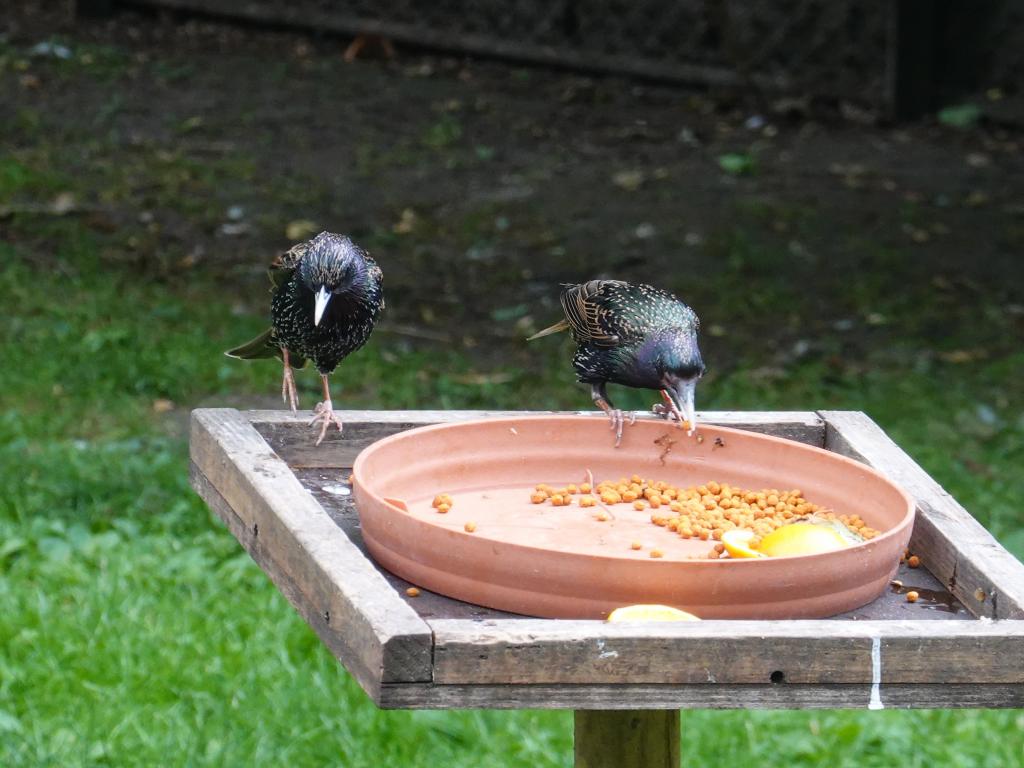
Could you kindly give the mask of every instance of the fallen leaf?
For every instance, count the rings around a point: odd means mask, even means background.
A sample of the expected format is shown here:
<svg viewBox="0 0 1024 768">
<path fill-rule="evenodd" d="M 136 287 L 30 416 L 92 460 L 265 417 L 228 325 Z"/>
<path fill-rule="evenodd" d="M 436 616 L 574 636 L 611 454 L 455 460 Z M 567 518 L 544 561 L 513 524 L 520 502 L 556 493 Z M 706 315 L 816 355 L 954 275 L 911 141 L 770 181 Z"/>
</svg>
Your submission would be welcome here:
<svg viewBox="0 0 1024 768">
<path fill-rule="evenodd" d="M 734 175 L 740 175 L 752 173 L 755 168 L 755 163 L 753 158 L 749 154 L 741 153 L 726 153 L 718 157 L 718 164 L 725 172 Z"/>
<path fill-rule="evenodd" d="M 399 221 L 392 227 L 394 232 L 400 234 L 408 234 L 414 231 L 418 218 L 415 212 L 411 208 L 407 208 L 402 211 Z"/>
<path fill-rule="evenodd" d="M 642 185 L 646 178 L 644 173 L 639 170 L 628 170 L 626 171 L 621 171 L 613 175 L 612 180 L 613 184 L 627 191 L 634 191 Z"/>
<path fill-rule="evenodd" d="M 938 114 L 938 119 L 941 124 L 956 128 L 969 128 L 975 125 L 981 117 L 981 111 L 975 104 L 965 104 L 943 108 Z"/>
<path fill-rule="evenodd" d="M 156 413 L 165 413 L 174 409 L 175 403 L 169 399 L 157 398 L 152 403 L 152 410 Z"/>
<path fill-rule="evenodd" d="M 290 221 L 286 226 L 285 233 L 288 240 L 295 241 L 299 241 L 307 239 L 319 231 L 319 227 L 314 221 L 303 219 Z"/>
</svg>

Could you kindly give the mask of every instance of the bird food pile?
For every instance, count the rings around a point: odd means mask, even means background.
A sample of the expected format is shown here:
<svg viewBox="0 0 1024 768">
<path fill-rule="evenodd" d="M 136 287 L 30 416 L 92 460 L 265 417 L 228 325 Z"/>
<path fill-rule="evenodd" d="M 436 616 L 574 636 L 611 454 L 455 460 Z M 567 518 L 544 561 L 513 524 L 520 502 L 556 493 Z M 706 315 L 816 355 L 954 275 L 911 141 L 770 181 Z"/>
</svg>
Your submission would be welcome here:
<svg viewBox="0 0 1024 768">
<path fill-rule="evenodd" d="M 682 538 L 720 541 L 726 532 L 739 529 L 753 532 L 748 546 L 756 547 L 762 538 L 778 528 L 811 516 L 815 518 L 843 525 L 856 536 L 866 540 L 878 536 L 880 532 L 870 527 L 857 515 L 839 515 L 807 500 L 799 489 L 785 490 L 772 489 L 750 490 L 711 480 L 705 484 L 681 488 L 664 481 L 646 479 L 634 474 L 632 477 L 556 488 L 544 483 L 538 484 L 530 497 L 534 504 L 549 503 L 553 506 L 569 506 L 575 501 L 581 507 L 598 507 L 597 520 L 604 521 L 612 518 L 610 507 L 625 503 L 639 511 L 651 510 L 651 523 L 675 532 Z M 717 546 L 708 556 L 721 554 L 721 548 Z"/>
</svg>

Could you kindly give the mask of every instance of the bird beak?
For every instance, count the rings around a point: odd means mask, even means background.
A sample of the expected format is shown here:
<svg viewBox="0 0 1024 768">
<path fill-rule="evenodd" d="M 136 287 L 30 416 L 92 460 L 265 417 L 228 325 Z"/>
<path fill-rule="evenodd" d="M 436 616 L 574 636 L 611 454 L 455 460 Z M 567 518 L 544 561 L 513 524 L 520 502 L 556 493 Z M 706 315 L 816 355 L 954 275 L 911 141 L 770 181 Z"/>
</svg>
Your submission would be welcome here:
<svg viewBox="0 0 1024 768">
<path fill-rule="evenodd" d="M 327 290 L 325 286 L 321 286 L 315 297 L 314 321 L 314 325 L 318 326 L 321 320 L 331 295 Z"/>
<path fill-rule="evenodd" d="M 696 428 L 695 405 L 695 391 L 697 379 L 691 379 L 689 380 L 682 380 L 676 383 L 674 393 L 677 401 L 677 405 L 682 412 L 684 417 L 689 424 L 688 434 L 692 434 Z"/>
</svg>

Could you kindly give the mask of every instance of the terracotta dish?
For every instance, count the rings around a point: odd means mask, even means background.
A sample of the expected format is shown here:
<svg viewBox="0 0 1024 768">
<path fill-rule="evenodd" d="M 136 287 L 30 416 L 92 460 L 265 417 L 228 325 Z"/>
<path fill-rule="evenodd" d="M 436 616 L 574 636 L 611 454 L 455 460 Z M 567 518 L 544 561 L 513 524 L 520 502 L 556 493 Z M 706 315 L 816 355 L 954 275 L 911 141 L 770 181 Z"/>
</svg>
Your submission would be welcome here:
<svg viewBox="0 0 1024 768">
<path fill-rule="evenodd" d="M 693 437 L 661 420 L 643 420 L 625 429 L 621 447 L 616 449 L 606 419 L 585 416 L 531 416 L 445 424 L 410 430 L 381 440 L 363 451 L 354 464 L 354 491 L 364 539 L 372 556 L 386 569 L 422 587 L 467 602 L 538 617 L 602 619 L 618 606 L 648 602 L 674 606 L 704 618 L 820 618 L 859 607 L 879 596 L 892 578 L 910 537 L 914 508 L 911 498 L 872 468 L 824 450 L 784 439 L 724 427 L 702 426 Z M 614 519 L 598 522 L 599 507 L 535 505 L 528 500 L 537 482 L 557 487 L 583 482 L 589 469 L 596 481 L 638 474 L 684 487 L 714 480 L 749 489 L 801 489 L 807 499 L 842 514 L 857 514 L 882 534 L 868 542 L 824 554 L 758 559 L 690 559 L 706 555 L 714 542 L 686 539 L 650 522 L 650 510 L 638 511 L 625 503 L 610 507 Z M 442 492 L 454 499 L 450 511 L 440 515 L 430 504 Z M 662 550 L 662 558 L 651 558 L 651 548 Z M 642 542 L 642 550 L 631 550 L 632 541 Z"/>
</svg>

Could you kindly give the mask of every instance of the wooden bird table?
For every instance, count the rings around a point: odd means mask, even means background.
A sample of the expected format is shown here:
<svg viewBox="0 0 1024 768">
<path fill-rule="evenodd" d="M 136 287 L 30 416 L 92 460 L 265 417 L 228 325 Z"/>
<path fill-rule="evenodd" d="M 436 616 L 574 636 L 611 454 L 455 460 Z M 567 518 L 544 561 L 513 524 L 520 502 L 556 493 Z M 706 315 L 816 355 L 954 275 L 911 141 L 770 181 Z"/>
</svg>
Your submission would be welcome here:
<svg viewBox="0 0 1024 768">
<path fill-rule="evenodd" d="M 524 413 L 452 411 L 341 411 L 346 428 L 315 448 L 307 414 L 203 408 L 191 414 L 191 481 L 196 490 L 380 708 L 562 708 L 575 710 L 576 766 L 678 766 L 680 708 L 849 708 L 1024 707 L 1024 567 L 869 418 L 860 412 L 710 412 L 701 421 L 777 435 L 824 448 L 872 465 L 911 494 L 918 507 L 911 548 L 923 561 L 919 569 L 900 566 L 902 585 L 862 608 L 829 619 L 788 621 L 724 621 L 612 624 L 599 621 L 533 619 L 469 604 L 423 590 L 415 599 L 405 595 L 410 584 L 380 568 L 366 553 L 347 479 L 356 455 L 373 441 L 401 430 L 434 423 Z M 917 590 L 922 599 L 911 605 L 902 592 Z"/>
</svg>

